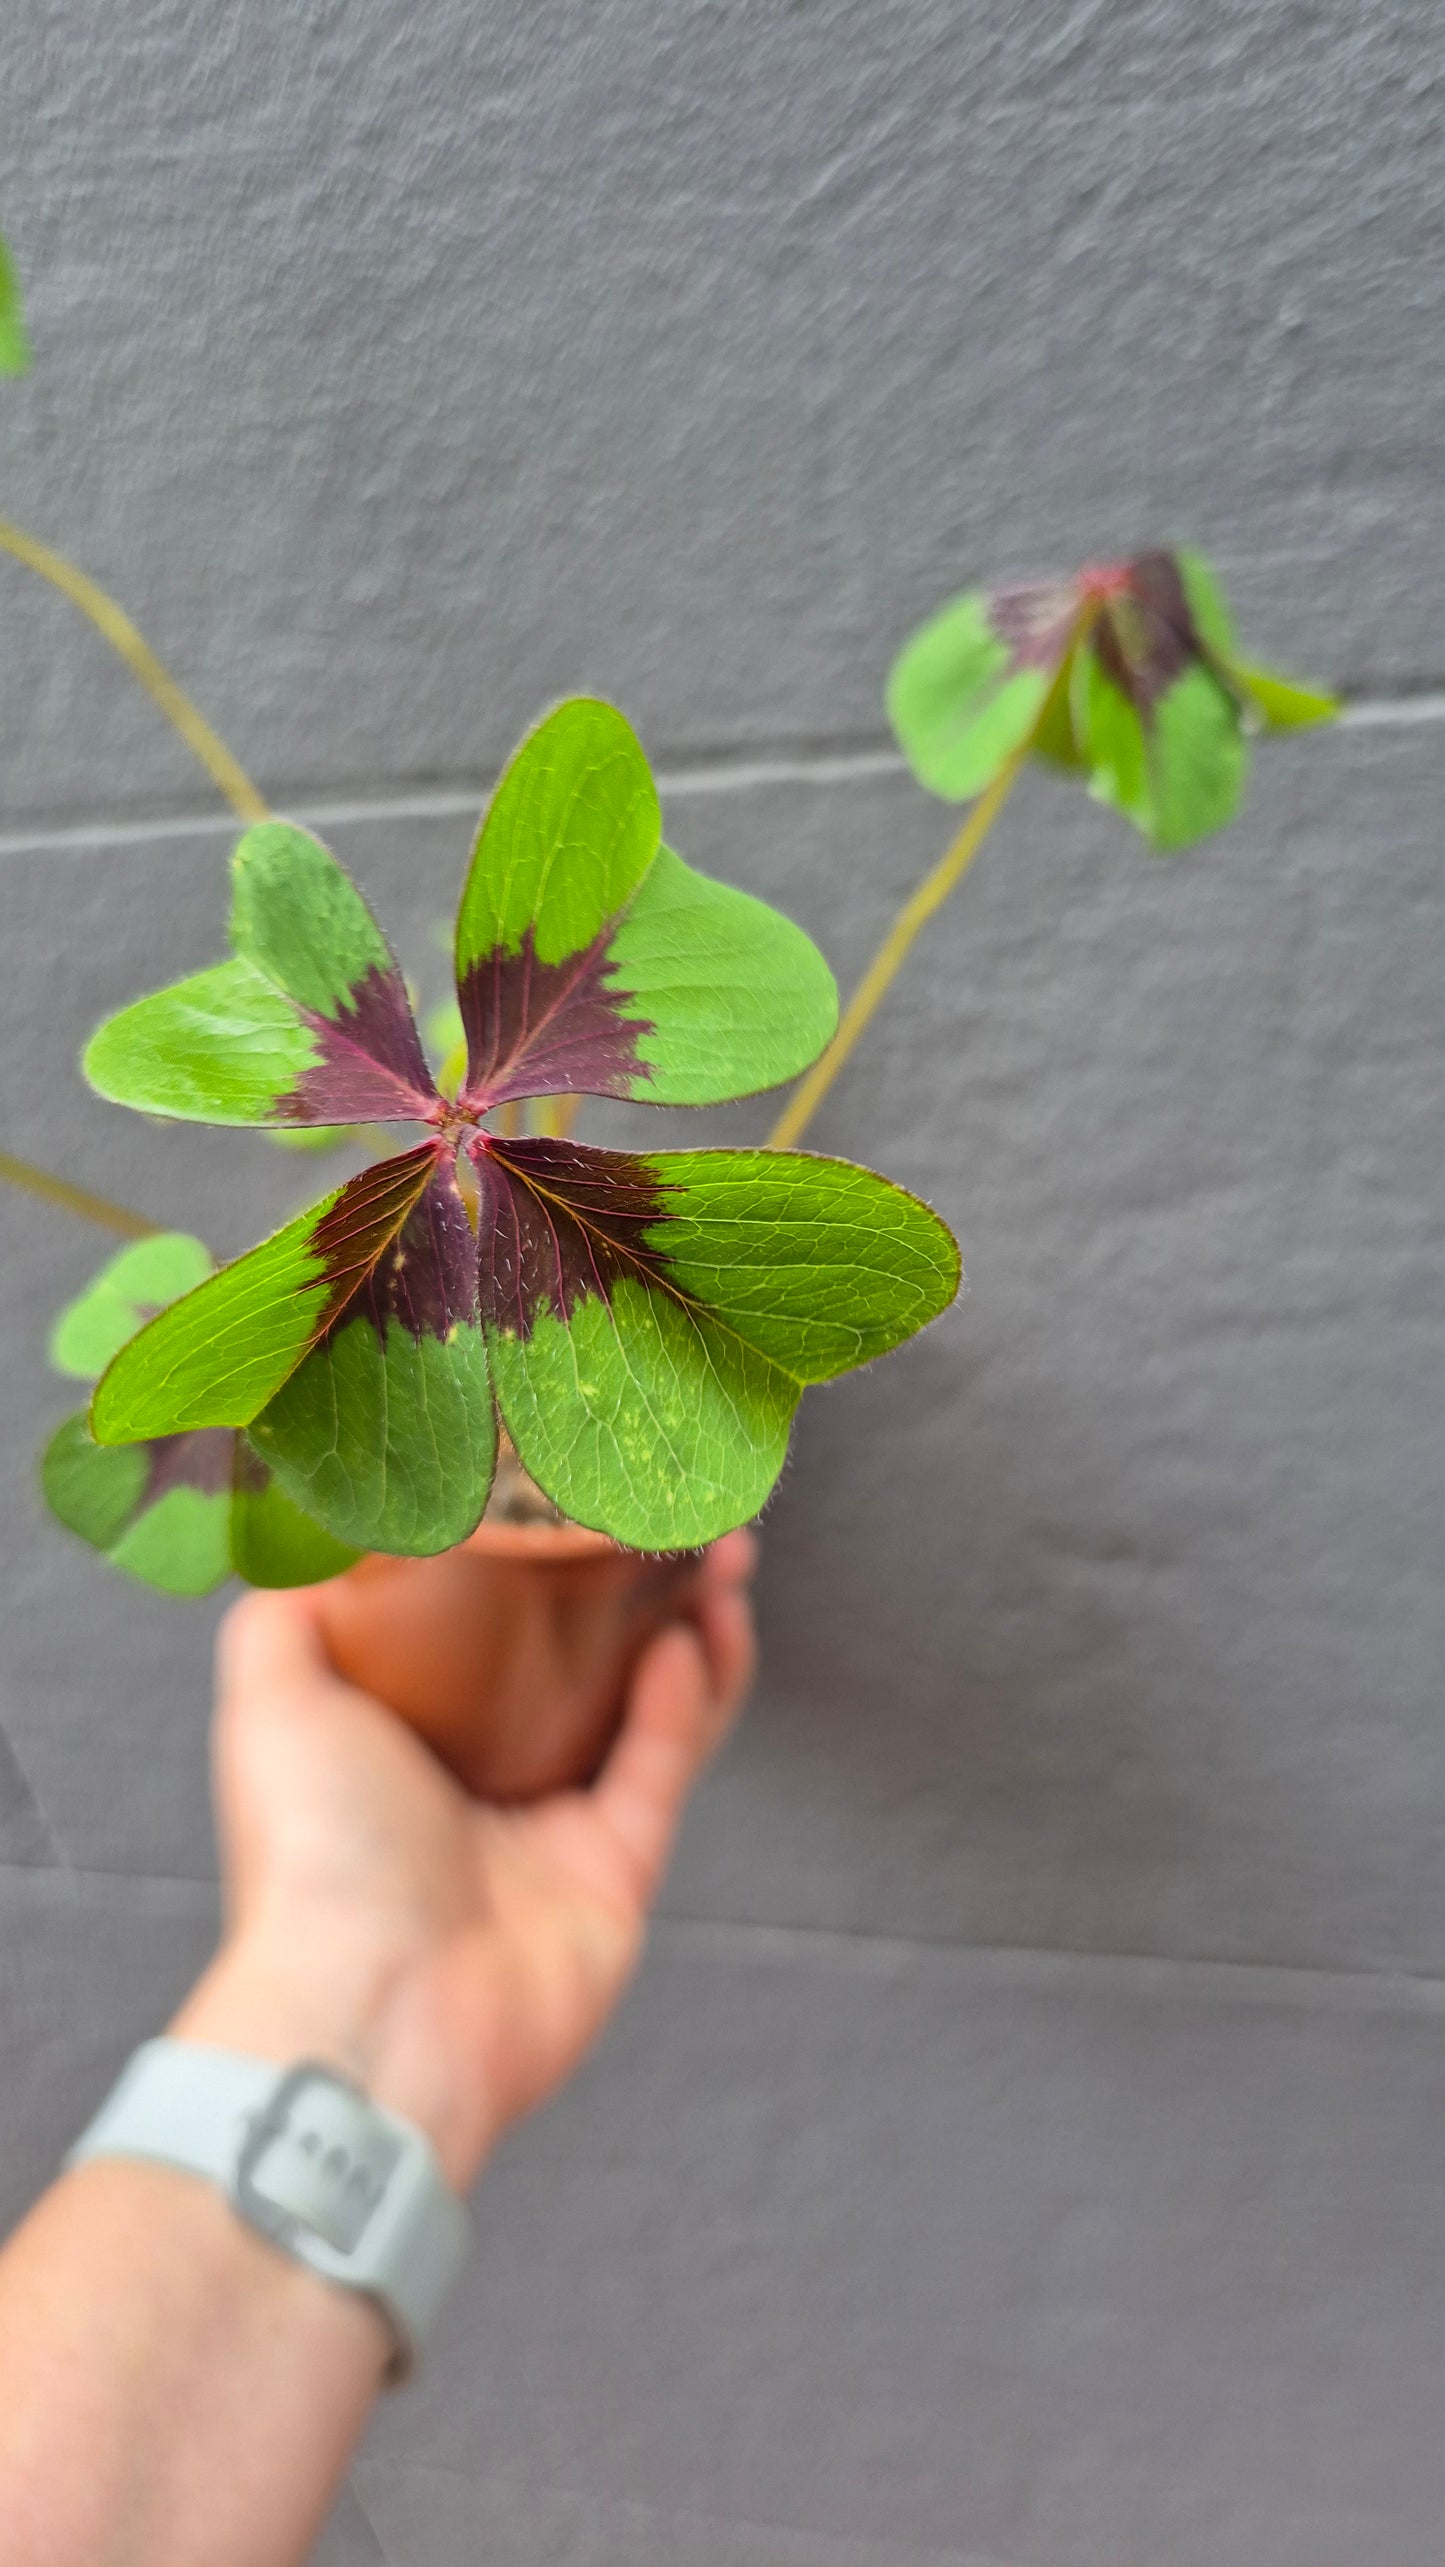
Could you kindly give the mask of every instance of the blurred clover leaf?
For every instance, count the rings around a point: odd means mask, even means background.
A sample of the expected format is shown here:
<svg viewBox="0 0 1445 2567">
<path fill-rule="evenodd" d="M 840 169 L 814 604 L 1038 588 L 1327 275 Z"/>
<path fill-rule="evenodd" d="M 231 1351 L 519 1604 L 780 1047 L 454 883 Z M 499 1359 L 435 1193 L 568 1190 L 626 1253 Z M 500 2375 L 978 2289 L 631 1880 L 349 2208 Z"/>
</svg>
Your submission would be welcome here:
<svg viewBox="0 0 1445 2567">
<path fill-rule="evenodd" d="M 41 1464 L 42 1492 L 57 1519 L 131 1577 L 175 1595 L 196 1596 L 212 1590 L 234 1572 L 262 1587 L 307 1584 L 332 1576 L 358 1556 L 299 1511 L 239 1434 L 230 1429 L 202 1429 L 125 1445 L 100 1446 L 91 1437 L 83 1410 L 62 1421 L 45 1448 Z M 213 1259 L 200 1241 L 183 1233 L 159 1233 L 139 1240 L 115 1254 L 53 1324 L 49 1352 L 58 1372 L 92 1382 L 148 1319 L 213 1274 Z"/>
<path fill-rule="evenodd" d="M 901 747 L 919 783 L 946 800 L 965 800 L 985 790 L 1011 761 L 1026 753 L 1084 773 L 1092 795 L 1122 812 L 1158 849 L 1179 849 L 1224 825 L 1235 814 L 1245 785 L 1251 734 L 1331 721 L 1339 711 L 1337 699 L 1247 663 L 1238 654 L 1232 620 L 1213 572 L 1195 552 L 1154 550 L 1122 564 L 1088 568 L 1073 577 L 972 590 L 943 608 L 906 644 L 890 675 L 887 709 Z"/>
<path fill-rule="evenodd" d="M 620 712 L 584 697 L 562 704 L 525 740 L 502 775 L 478 835 L 455 926 L 456 992 L 467 1053 L 453 1097 L 433 1081 L 398 966 L 360 895 L 326 848 L 296 825 L 267 820 L 244 833 L 232 861 L 231 960 L 126 1007 L 91 1039 L 84 1070 L 99 1095 L 148 1113 L 270 1129 L 410 1120 L 423 1129 L 416 1145 L 357 1174 L 257 1248 L 183 1294 L 113 1355 L 91 1403 L 91 1431 L 104 1448 L 218 1428 L 245 1428 L 283 1493 L 341 1542 L 401 1553 L 434 1553 L 464 1538 L 482 1515 L 495 1467 L 498 1410 L 531 1477 L 566 1515 L 637 1547 L 688 1547 L 753 1515 L 778 1477 L 800 1392 L 895 1347 L 950 1304 L 960 1279 L 956 1243 L 931 1209 L 878 1176 L 840 1160 L 756 1150 L 621 1152 L 487 1129 L 488 1116 L 521 1100 L 584 1094 L 701 1107 L 794 1078 L 825 1045 L 837 1018 L 832 974 L 804 933 L 760 901 L 699 874 L 661 842 L 658 797 L 642 748 Z M 477 1203 L 475 1230 L 457 1178 L 460 1159 Z"/>
</svg>

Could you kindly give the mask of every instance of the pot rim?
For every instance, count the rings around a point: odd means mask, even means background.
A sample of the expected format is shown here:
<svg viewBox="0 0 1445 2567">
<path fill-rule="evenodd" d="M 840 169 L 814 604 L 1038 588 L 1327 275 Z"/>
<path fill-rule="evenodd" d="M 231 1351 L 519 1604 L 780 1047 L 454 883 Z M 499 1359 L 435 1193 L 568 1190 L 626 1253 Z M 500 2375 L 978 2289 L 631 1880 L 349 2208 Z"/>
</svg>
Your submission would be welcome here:
<svg viewBox="0 0 1445 2567">
<path fill-rule="evenodd" d="M 556 1563 L 610 1556 L 631 1556 L 607 1534 L 575 1524 L 510 1524 L 482 1521 L 467 1539 L 463 1548 L 505 1558 Z"/>
<path fill-rule="evenodd" d="M 554 1565 L 613 1559 L 651 1568 L 692 1564 L 703 1558 L 707 1545 L 652 1551 L 638 1550 L 596 1530 L 569 1522 L 516 1525 L 483 1520 L 460 1547 L 489 1556 Z"/>
</svg>

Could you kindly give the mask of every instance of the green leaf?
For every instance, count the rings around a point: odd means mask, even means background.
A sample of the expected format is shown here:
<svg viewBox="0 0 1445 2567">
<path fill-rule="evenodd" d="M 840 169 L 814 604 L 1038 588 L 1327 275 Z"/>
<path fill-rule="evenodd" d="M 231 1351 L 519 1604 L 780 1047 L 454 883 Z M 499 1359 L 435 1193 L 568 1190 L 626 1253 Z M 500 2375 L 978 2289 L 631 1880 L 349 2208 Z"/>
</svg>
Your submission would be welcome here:
<svg viewBox="0 0 1445 2567">
<path fill-rule="evenodd" d="M 823 959 L 802 932 L 760 901 L 697 873 L 657 840 L 657 801 L 642 751 L 622 717 L 603 705 L 583 699 L 561 707 L 523 747 L 506 772 L 483 828 L 457 927 L 458 995 L 469 1051 L 461 1101 L 474 1114 L 538 1095 L 592 1093 L 675 1105 L 721 1102 L 792 1078 L 816 1056 L 836 1024 L 836 989 Z"/>
<path fill-rule="evenodd" d="M 124 1246 L 102 1267 L 83 1291 L 56 1316 L 49 1341 L 49 1357 L 56 1371 L 92 1382 L 148 1317 L 194 1287 L 213 1271 L 213 1261 L 204 1243 L 185 1233 L 160 1233 Z"/>
<path fill-rule="evenodd" d="M 262 1136 L 271 1147 L 304 1155 L 321 1155 L 346 1144 L 360 1141 L 364 1136 L 363 1128 L 349 1125 L 319 1125 L 315 1126 L 266 1126 Z"/>
<path fill-rule="evenodd" d="M 231 1572 L 230 1538 L 231 1499 L 229 1490 L 208 1491 L 182 1486 L 172 1488 L 141 1512 L 108 1554 L 112 1566 L 146 1584 L 177 1596 L 201 1596 L 214 1590 Z"/>
<path fill-rule="evenodd" d="M 246 961 L 234 961 L 201 972 L 128 1006 L 106 1021 L 90 1040 L 83 1057 L 83 1071 L 92 1088 L 105 1099 L 142 1111 L 221 1125 L 265 1124 L 279 1117 L 284 1102 L 322 1062 L 322 1045 L 273 983 Z"/>
<path fill-rule="evenodd" d="M 1287 730 L 1329 723 L 1340 718 L 1341 700 L 1331 693 L 1303 686 L 1262 668 L 1234 660 L 1229 673 L 1266 731 Z"/>
<path fill-rule="evenodd" d="M 478 1320 L 475 1240 L 451 1170 L 439 1168 L 370 1281 L 255 1422 L 251 1440 L 286 1492 L 311 1515 L 348 1543 L 398 1554 L 430 1554 L 450 1547 L 472 1532 L 484 1509 L 495 1468 L 496 1429 L 486 1355 Z"/>
<path fill-rule="evenodd" d="M 629 1157 L 538 1141 L 494 1146 L 478 1164 L 483 1186 L 482 1308 L 498 1401 L 524 1466 L 567 1515 L 641 1548 L 683 1548 L 712 1538 L 757 1511 L 783 1464 L 792 1414 L 805 1384 L 826 1380 L 897 1345 L 949 1305 L 959 1285 L 958 1250 L 944 1225 L 926 1206 L 869 1172 L 842 1161 L 763 1151 L 710 1151 Z"/>
<path fill-rule="evenodd" d="M 275 1589 L 320 1583 L 349 1567 L 360 1554 L 305 1515 L 279 1486 L 264 1465 L 243 1448 L 238 1454 L 231 1513 L 231 1558 L 234 1569 L 250 1585 Z"/>
<path fill-rule="evenodd" d="M 127 1443 L 199 1427 L 249 1424 L 368 1278 L 422 1192 L 436 1164 L 436 1145 L 429 1144 L 364 1171 L 149 1322 L 115 1357 L 97 1389 L 91 1408 L 91 1429 L 101 1444 Z"/>
<path fill-rule="evenodd" d="M 1056 663 L 1020 666 L 1014 649 L 995 624 L 993 595 L 980 589 L 955 598 L 916 633 L 896 659 L 887 686 L 887 711 L 899 745 L 919 783 L 945 800 L 967 800 L 986 787 L 1031 731 L 1045 703 Z"/>
<path fill-rule="evenodd" d="M 1176 558 L 1198 638 L 1219 672 L 1248 705 L 1265 731 L 1315 726 L 1338 719 L 1340 700 L 1328 691 L 1308 687 L 1239 658 L 1233 621 L 1215 576 L 1197 552 L 1180 551 Z"/>
<path fill-rule="evenodd" d="M 189 977 L 122 1010 L 94 1034 L 84 1056 L 84 1072 L 99 1094 L 135 1109 L 218 1124 L 326 1127 L 429 1116 L 435 1097 L 403 980 L 365 904 L 337 862 L 317 840 L 291 824 L 267 822 L 246 831 L 234 853 L 231 932 L 238 959 Z"/>
<path fill-rule="evenodd" d="M 606 972 L 610 995 L 623 1016 L 644 1021 L 635 1046 L 642 1069 L 631 1085 L 632 1096 L 662 1105 L 699 1105 L 730 1100 L 787 1081 L 809 1066 L 831 1037 L 838 1018 L 837 988 L 826 962 L 804 932 L 764 902 L 698 873 L 664 845 L 607 944 Z"/>
<path fill-rule="evenodd" d="M 574 697 L 557 707 L 519 747 L 501 777 L 478 835 L 456 922 L 455 956 L 459 987 L 473 968 L 496 952 L 516 954 L 528 939 L 542 964 L 556 964 L 588 947 L 636 889 L 657 851 L 661 823 L 656 791 L 643 750 L 622 714 L 600 700 Z"/>
<path fill-rule="evenodd" d="M 47 1504 L 62 1523 L 97 1549 L 108 1552 L 119 1539 L 141 1503 L 149 1471 L 148 1451 L 142 1444 L 104 1449 L 91 1440 L 83 1411 L 65 1418 L 46 1446 L 41 1462 L 42 1484 Z"/>
<path fill-rule="evenodd" d="M 233 950 L 306 1011 L 333 1021 L 354 1004 L 356 993 L 373 974 L 385 979 L 397 971 L 393 956 L 364 899 L 329 850 L 309 832 L 290 822 L 267 820 L 246 829 L 233 854 L 230 935 Z"/>
<path fill-rule="evenodd" d="M 177 1596 L 202 1595 L 222 1583 L 235 1569 L 253 1585 L 280 1586 L 312 1583 L 336 1574 L 358 1556 L 308 1520 L 282 1495 L 255 1457 L 238 1452 L 236 1437 L 210 1432 L 121 1447 L 96 1445 L 81 1412 L 63 1421 L 42 1455 L 42 1487 L 52 1514 L 118 1569 L 153 1588 Z"/>
<path fill-rule="evenodd" d="M 0 375 L 19 376 L 29 371 L 31 362 L 30 344 L 25 320 L 22 291 L 13 259 L 4 241 L 0 239 Z"/>
<path fill-rule="evenodd" d="M 230 1573 L 230 1497 L 225 1455 L 214 1448 L 227 1440 L 197 1437 L 178 1440 L 186 1447 L 138 1445 L 107 1449 L 92 1442 L 83 1413 L 64 1420 L 42 1456 L 42 1485 L 48 1506 L 61 1522 L 127 1574 L 175 1596 L 207 1594 Z"/>
<path fill-rule="evenodd" d="M 1236 646 L 1234 621 L 1217 577 L 1205 559 L 1195 551 L 1180 548 L 1171 556 L 1183 589 L 1197 642 L 1220 664 L 1226 666 L 1233 662 Z"/>
<path fill-rule="evenodd" d="M 546 1313 L 529 1340 L 492 1341 L 494 1376 L 507 1429 L 529 1473 L 568 1516 L 639 1549 L 680 1549 L 703 1543 L 757 1513 L 781 1471 L 800 1386 L 733 1332 L 623 1278 L 607 1305 L 597 1298 L 582 1302 L 569 1324 Z"/>
<path fill-rule="evenodd" d="M 1226 824 L 1237 811 L 1247 774 L 1248 752 L 1236 704 L 1225 687 L 1201 661 L 1190 662 L 1143 715 L 1108 677 L 1091 651 L 1081 655 L 1080 684 L 1075 693 L 1075 724 L 1090 767 L 1090 793 L 1128 816 L 1157 849 L 1174 851 Z"/>
<path fill-rule="evenodd" d="M 413 1336 L 393 1323 L 380 1338 L 369 1317 L 345 1321 L 312 1353 L 253 1424 L 251 1437 L 282 1490 L 336 1536 L 359 1547 L 404 1555 L 428 1555 L 450 1548 L 473 1531 L 486 1505 L 495 1468 L 496 1428 L 485 1347 L 478 1327 L 459 1325 L 447 1341 Z"/>
</svg>

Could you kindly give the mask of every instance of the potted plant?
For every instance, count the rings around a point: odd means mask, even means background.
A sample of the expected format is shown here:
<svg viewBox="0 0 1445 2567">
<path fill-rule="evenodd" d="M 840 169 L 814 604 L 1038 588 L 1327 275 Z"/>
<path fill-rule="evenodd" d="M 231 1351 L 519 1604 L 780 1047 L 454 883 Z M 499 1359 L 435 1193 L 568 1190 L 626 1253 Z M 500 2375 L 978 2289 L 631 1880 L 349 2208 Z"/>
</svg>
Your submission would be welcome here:
<svg viewBox="0 0 1445 2567">
<path fill-rule="evenodd" d="M 761 902 L 700 875 L 661 841 L 659 801 L 642 747 L 620 712 L 584 697 L 555 708 L 504 770 L 478 836 L 457 914 L 454 961 L 468 1056 L 451 1093 L 429 1069 L 401 972 L 359 893 L 321 842 L 287 821 L 255 823 L 232 858 L 231 959 L 126 1007 L 92 1037 L 83 1068 L 99 1095 L 156 1116 L 294 1131 L 410 1124 L 418 1137 L 372 1162 L 232 1265 L 206 1273 L 197 1245 L 172 1239 L 127 1250 L 58 1331 L 58 1360 L 99 1372 L 86 1428 L 70 1420 L 49 1450 L 46 1483 L 58 1512 L 132 1570 L 156 1559 L 159 1516 L 209 1524 L 212 1564 L 275 1580 L 354 1556 L 449 1554 L 477 1531 L 497 1479 L 500 1419 L 509 1445 L 507 1494 L 490 1552 L 596 1590 L 575 1622 L 588 1641 L 575 1679 L 595 1723 L 614 1705 L 619 1665 L 663 1609 L 697 1548 L 756 1513 L 778 1477 L 800 1391 L 891 1349 L 946 1307 L 958 1289 L 958 1250 L 938 1215 L 892 1184 L 842 1160 L 763 1150 L 602 1151 L 563 1132 L 509 1132 L 500 1119 L 525 1099 L 595 1095 L 679 1106 L 715 1103 L 794 1077 L 825 1043 L 837 1016 L 832 974 L 803 933 Z M 518 1465 L 530 1484 L 531 1523 L 516 1524 Z M 517 1688 L 535 1694 L 531 1656 Z"/>
<path fill-rule="evenodd" d="M 637 738 L 611 706 L 576 698 L 549 714 L 505 770 L 479 834 L 456 920 L 456 1002 L 430 1025 L 444 1065 L 429 1068 L 400 971 L 358 892 L 318 840 L 269 814 L 263 797 L 116 604 L 61 555 L 0 520 L 0 544 L 87 613 L 174 723 L 247 827 L 233 859 L 232 959 L 125 1009 L 93 1038 L 85 1069 L 101 1095 L 154 1114 L 258 1127 L 287 1142 L 412 1125 L 418 1131 L 220 1273 L 204 1247 L 3 1153 L 0 1174 L 132 1237 L 56 1325 L 54 1361 L 95 1384 L 90 1412 L 67 1419 L 46 1448 L 42 1478 L 53 1512 L 119 1567 L 174 1593 L 201 1593 L 233 1572 L 262 1584 L 347 1575 L 332 1622 L 336 1651 L 488 1790 L 528 1792 L 586 1770 L 611 1726 L 627 1665 L 661 1618 L 684 1607 L 700 1544 L 755 1513 L 776 1481 L 800 1389 L 896 1346 L 952 1300 L 960 1272 L 953 1239 L 927 1207 L 848 1162 L 797 1156 L 795 1145 L 928 920 L 956 887 L 1030 760 L 1073 771 L 1163 850 L 1188 845 L 1234 816 L 1255 733 L 1333 719 L 1336 702 L 1243 660 L 1217 581 L 1197 554 L 1165 552 L 956 597 L 907 643 L 888 682 L 888 710 L 905 759 L 926 789 L 972 806 L 957 836 L 899 913 L 838 1023 L 832 976 L 806 937 L 763 904 L 698 875 L 661 842 L 657 795 Z M 600 1152 L 571 1137 L 571 1110 L 584 1094 L 700 1106 L 779 1085 L 803 1074 L 763 1151 Z M 485 1739 L 473 1724 L 474 1667 L 437 1661 L 433 1602 L 463 1580 L 493 1695 Z M 19 287 L 0 243 L 0 371 L 29 363 Z"/>
</svg>

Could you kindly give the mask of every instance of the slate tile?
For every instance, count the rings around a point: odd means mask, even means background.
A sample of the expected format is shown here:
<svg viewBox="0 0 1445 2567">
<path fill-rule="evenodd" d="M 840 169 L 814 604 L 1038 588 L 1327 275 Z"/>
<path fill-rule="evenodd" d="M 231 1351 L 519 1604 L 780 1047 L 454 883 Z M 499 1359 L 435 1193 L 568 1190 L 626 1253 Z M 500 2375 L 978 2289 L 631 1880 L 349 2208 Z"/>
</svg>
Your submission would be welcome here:
<svg viewBox="0 0 1445 2567">
<path fill-rule="evenodd" d="M 1240 2001 L 1221 1991 L 1254 1973 L 1114 1973 L 1105 1966 L 882 1950 L 795 1952 L 663 1938 L 620 2029 L 576 2090 L 506 2150 L 478 2194 L 478 2249 L 426 2376 L 378 2418 L 359 2481 L 387 2549 L 427 2567 L 472 2518 L 509 2562 L 610 2561 L 625 2541 L 609 2507 L 808 2534 L 831 2556 L 958 2553 L 1045 2567 L 1434 2567 L 1445 2482 L 1438 2432 L 1442 2258 L 1435 2136 L 1443 2096 L 1438 2004 L 1427 1993 L 1392 2010 L 1337 1983 L 1281 1977 Z M 392 2477 L 392 2468 L 447 2473 L 444 2486 Z"/>
<path fill-rule="evenodd" d="M 20 0 L 9 53 L 9 222 L 32 301 L 39 365 L 6 395 L 8 508 L 111 585 L 270 791 L 485 769 L 551 695 L 583 682 L 623 697 L 667 750 L 877 734 L 884 667 L 908 627 L 970 574 L 1067 562 L 1178 528 L 1224 555 L 1259 643 L 1351 676 L 1438 678 L 1436 618 L 1445 523 L 1436 465 L 1439 180 L 1434 107 L 1414 13 L 1231 5 L 1186 16 L 1163 0 L 1100 13 L 972 12 L 933 0 L 834 14 L 572 0 L 546 20 L 437 0 L 401 47 L 375 4 L 318 33 L 277 0 L 203 28 L 178 0 L 109 26 L 99 67 L 89 17 Z M 0 758 L 11 812 L 196 794 L 185 753 L 72 612 L 8 565 Z"/>
<path fill-rule="evenodd" d="M 567 2098 L 509 2142 L 477 2193 L 477 2253 L 419 2383 L 379 2411 L 355 2484 L 389 2567 L 424 2567 L 469 2520 L 511 2567 L 602 2567 L 627 2550 L 717 2567 L 950 2567 L 975 2560 L 1040 2567 L 1434 2567 L 1445 2481 L 1438 2429 L 1444 2240 L 1436 2160 L 1443 2091 L 1437 1985 L 978 1953 L 668 1927 L 615 2034 Z M 10 1871 L 0 1876 L 0 2224 L 32 2199 L 135 2040 L 156 2027 L 205 1958 L 213 1923 L 201 1892 Z M 370 2556 L 345 2508 L 332 2547 L 350 2567 Z"/>
<path fill-rule="evenodd" d="M 211 1894 L 185 1885 L 101 1880 L 35 1867 L 0 1866 L 0 2234 L 7 2230 L 46 2184 L 70 2142 L 97 2108 L 132 2048 L 161 2029 L 212 1950 L 217 1926 Z"/>
<path fill-rule="evenodd" d="M 375 2528 L 356 2491 L 349 2486 L 344 2489 L 308 2559 L 306 2567 L 388 2567 L 388 2561 Z"/>
<path fill-rule="evenodd" d="M 482 2483 L 447 2471 L 363 2464 L 357 2475 L 370 2515 L 384 2533 L 389 2567 L 453 2567 L 478 2559 L 500 2567 L 1010 2567 L 1010 2562 L 966 2553 L 799 2532 L 774 2525 L 725 2522 L 625 2503 L 615 2503 L 518 2484 Z M 351 2567 L 350 2555 L 341 2552 L 335 2567 Z M 358 2566 L 370 2554 L 358 2549 Z"/>
</svg>

